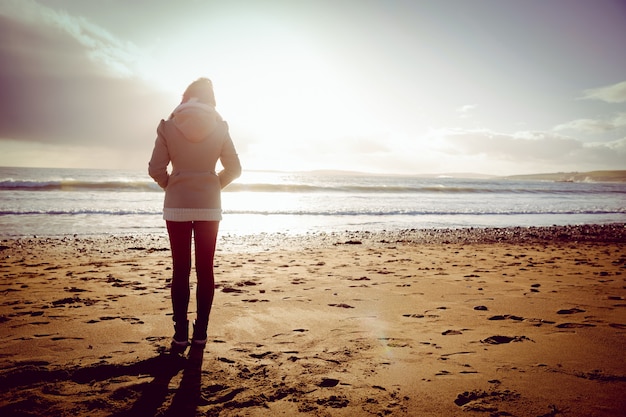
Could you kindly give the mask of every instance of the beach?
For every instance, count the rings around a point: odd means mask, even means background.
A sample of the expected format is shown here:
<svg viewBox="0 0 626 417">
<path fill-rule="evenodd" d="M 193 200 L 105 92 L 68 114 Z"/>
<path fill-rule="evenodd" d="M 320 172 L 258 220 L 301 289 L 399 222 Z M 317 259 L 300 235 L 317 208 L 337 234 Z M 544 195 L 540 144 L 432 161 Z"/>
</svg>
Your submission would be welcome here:
<svg viewBox="0 0 626 417">
<path fill-rule="evenodd" d="M 167 354 L 173 332 L 169 291 L 171 265 L 166 235 L 33 237 L 0 241 L 0 324 L 0 416 L 536 416 L 621 416 L 626 408 L 626 226 L 621 223 L 601 225 L 407 230 L 288 234 L 220 235 L 216 257 L 216 294 L 209 326 L 209 341 L 201 364 Z"/>
</svg>

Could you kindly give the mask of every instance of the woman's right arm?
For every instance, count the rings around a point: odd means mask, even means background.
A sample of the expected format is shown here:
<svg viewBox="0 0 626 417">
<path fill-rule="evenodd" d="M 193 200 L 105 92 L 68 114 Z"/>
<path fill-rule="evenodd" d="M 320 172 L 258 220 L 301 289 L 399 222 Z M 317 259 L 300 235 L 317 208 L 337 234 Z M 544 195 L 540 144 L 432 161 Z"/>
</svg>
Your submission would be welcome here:
<svg viewBox="0 0 626 417">
<path fill-rule="evenodd" d="M 226 137 L 222 147 L 222 150 L 220 156 L 220 161 L 224 169 L 218 173 L 221 187 L 223 189 L 229 184 L 241 175 L 242 170 L 239 158 L 231 138 L 227 129 L 226 131 Z"/>
</svg>

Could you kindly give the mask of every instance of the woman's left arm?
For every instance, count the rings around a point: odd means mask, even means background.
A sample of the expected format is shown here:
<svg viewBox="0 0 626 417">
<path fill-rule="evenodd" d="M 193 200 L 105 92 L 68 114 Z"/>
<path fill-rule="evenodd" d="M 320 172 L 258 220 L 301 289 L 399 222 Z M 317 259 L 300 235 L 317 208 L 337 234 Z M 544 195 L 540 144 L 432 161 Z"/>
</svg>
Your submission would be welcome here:
<svg viewBox="0 0 626 417">
<path fill-rule="evenodd" d="M 167 170 L 170 160 L 170 158 L 167 146 L 162 130 L 163 121 L 161 121 L 157 130 L 157 137 L 149 164 L 148 171 L 149 175 L 164 189 L 167 187 L 169 176 Z"/>
</svg>

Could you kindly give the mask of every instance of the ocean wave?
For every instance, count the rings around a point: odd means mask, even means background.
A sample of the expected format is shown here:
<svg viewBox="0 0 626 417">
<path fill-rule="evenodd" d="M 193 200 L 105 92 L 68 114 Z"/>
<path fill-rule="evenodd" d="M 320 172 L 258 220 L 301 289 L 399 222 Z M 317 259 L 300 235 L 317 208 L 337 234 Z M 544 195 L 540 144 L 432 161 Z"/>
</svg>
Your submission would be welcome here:
<svg viewBox="0 0 626 417">
<path fill-rule="evenodd" d="M 588 214 L 593 215 L 616 214 L 626 214 L 626 208 L 619 208 L 614 210 L 606 209 L 599 209 L 545 210 L 503 210 L 499 211 L 495 210 L 485 211 L 467 210 L 459 209 L 455 211 L 453 210 L 380 210 L 376 211 L 354 210 L 318 211 L 290 210 L 268 212 L 252 210 L 224 211 L 225 215 L 256 215 L 273 216 L 277 215 L 300 216 L 333 216 L 340 217 L 363 216 L 405 216 L 409 217 L 430 216 L 444 216 L 467 215 L 485 216 L 502 215 L 571 215 Z"/>
<path fill-rule="evenodd" d="M 473 210 L 465 210 L 461 208 L 457 210 L 349 210 L 334 210 L 330 211 L 318 210 L 278 210 L 274 211 L 252 210 L 224 210 L 225 215 L 295 216 L 319 216 L 342 217 L 365 216 L 387 216 L 391 217 L 400 216 L 416 217 L 423 216 L 445 216 L 468 215 L 482 216 L 505 215 L 591 215 L 626 214 L 626 207 L 613 209 L 593 209 L 543 210 L 539 209 L 529 210 L 500 210 L 479 211 Z M 114 216 L 129 216 L 162 215 L 162 210 L 153 210 L 87 209 L 63 210 L 57 209 L 53 210 L 8 210 L 0 211 L 0 216 L 31 216 L 35 215 L 48 216 L 80 216 L 91 215 Z"/>
<path fill-rule="evenodd" d="M 61 180 L 42 181 L 16 180 L 9 179 L 9 180 L 0 181 L 0 190 L 31 191 L 65 191 L 69 192 L 76 191 L 160 191 L 161 189 L 156 183 L 148 181 L 117 181 L 113 180 L 103 181 L 95 181 Z"/>
<path fill-rule="evenodd" d="M 400 194 L 423 193 L 457 193 L 496 192 L 496 190 L 484 189 L 473 187 L 452 187 L 430 186 L 411 186 L 389 185 L 327 185 L 287 184 L 245 184 L 233 183 L 224 191 L 237 192 L 296 193 L 343 193 L 366 194 Z"/>
<path fill-rule="evenodd" d="M 490 185 L 453 186 L 432 184 L 418 185 L 395 185 L 377 184 L 371 185 L 349 184 L 340 184 L 318 185 L 283 183 L 285 184 L 259 183 L 233 183 L 223 191 L 230 192 L 253 192 L 276 193 L 334 193 L 357 194 L 512 194 L 600 194 L 609 193 L 626 194 L 626 187 L 594 186 L 584 188 L 580 187 L 568 187 L 560 188 L 541 186 L 537 187 Z"/>
<path fill-rule="evenodd" d="M 290 183 L 279 184 L 267 183 L 233 183 L 223 191 L 230 192 L 254 192 L 277 193 L 335 193 L 358 194 L 626 194 L 626 187 L 601 184 L 589 184 L 584 187 L 551 185 L 547 186 L 542 184 L 537 186 L 519 185 L 488 184 L 456 185 L 424 184 L 393 185 L 381 184 L 366 185 L 358 184 L 339 184 L 317 185 Z"/>
<path fill-rule="evenodd" d="M 41 210 L 4 210 L 0 211 L 0 216 L 34 216 L 38 215 L 45 216 L 79 216 L 92 215 L 115 216 L 126 216 L 149 215 L 154 215 L 161 214 L 161 211 L 147 210 L 141 210 L 93 209 L 70 209 L 66 210 L 62 209 L 55 209 L 47 210 L 43 209 Z"/>
<path fill-rule="evenodd" d="M 550 195 L 587 194 L 626 194 L 626 188 L 622 186 L 591 185 L 586 187 L 556 186 L 529 186 L 493 184 L 454 185 L 456 186 L 434 184 L 406 185 L 399 185 L 375 184 L 371 185 L 338 183 L 333 184 L 319 185 L 296 183 L 235 183 L 229 185 L 223 192 L 242 193 L 291 193 L 310 194 L 314 193 L 373 194 L 396 194 L 400 195 L 419 194 L 545 194 Z M 151 180 L 126 180 L 84 181 L 68 179 L 64 180 L 38 181 L 8 179 L 0 181 L 0 191 L 57 191 L 66 192 L 103 191 L 126 192 L 162 192 L 161 188 Z"/>
</svg>

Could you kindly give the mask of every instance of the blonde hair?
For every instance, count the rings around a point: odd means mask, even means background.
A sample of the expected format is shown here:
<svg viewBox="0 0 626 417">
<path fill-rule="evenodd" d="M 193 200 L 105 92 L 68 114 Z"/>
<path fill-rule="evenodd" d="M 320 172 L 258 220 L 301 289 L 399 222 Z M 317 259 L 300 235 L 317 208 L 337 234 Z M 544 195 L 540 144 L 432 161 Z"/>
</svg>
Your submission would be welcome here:
<svg viewBox="0 0 626 417">
<path fill-rule="evenodd" d="M 199 102 L 211 105 L 216 107 L 216 102 L 212 83 L 210 79 L 202 77 L 191 83 L 184 92 L 182 101 L 184 102 L 188 101 L 191 97 L 197 98 Z"/>
</svg>

